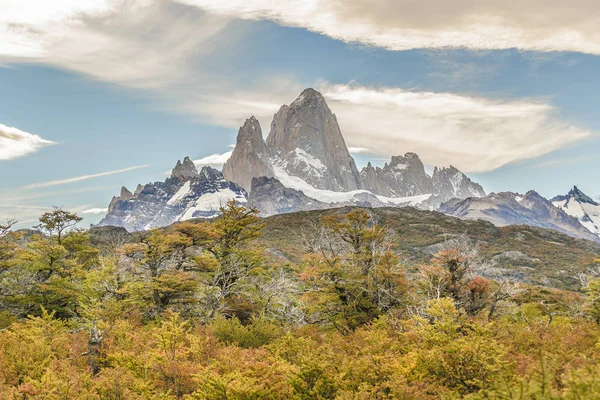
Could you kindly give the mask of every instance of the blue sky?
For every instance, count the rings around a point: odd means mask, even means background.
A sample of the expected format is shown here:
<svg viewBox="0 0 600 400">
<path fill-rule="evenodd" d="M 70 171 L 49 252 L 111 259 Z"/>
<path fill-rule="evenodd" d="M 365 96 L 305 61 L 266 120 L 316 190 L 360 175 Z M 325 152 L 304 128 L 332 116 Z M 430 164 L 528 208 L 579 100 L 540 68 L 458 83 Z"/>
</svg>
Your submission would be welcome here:
<svg viewBox="0 0 600 400">
<path fill-rule="evenodd" d="M 442 1 L 429 1 L 448 17 L 430 13 L 411 2 L 372 1 L 368 10 L 361 1 L 345 0 L 343 10 L 336 8 L 340 2 L 321 0 L 291 1 L 284 10 L 263 0 L 231 1 L 190 0 L 82 1 L 67 0 L 53 8 L 11 0 L 0 6 L 0 183 L 0 218 L 16 217 L 23 226 L 30 226 L 40 213 L 55 205 L 80 212 L 104 208 L 121 187 L 165 179 L 164 172 L 187 155 L 197 160 L 227 152 L 245 118 L 256 114 L 266 136 L 274 112 L 282 104 L 289 103 L 306 87 L 315 87 L 325 95 L 360 166 L 370 161 L 380 165 L 392 155 L 416 151 L 428 166 L 454 164 L 490 191 L 526 191 L 533 188 L 548 197 L 564 193 L 575 184 L 592 196 L 600 195 L 600 182 L 597 178 L 600 89 L 600 33 L 591 1 L 578 0 L 579 12 L 548 8 L 539 0 L 528 0 L 514 10 L 490 0 L 474 9 L 461 0 L 450 10 Z M 87 213 L 85 223 L 95 223 L 102 215 Z M 524 12 L 535 13 L 535 19 L 522 18 Z"/>
</svg>

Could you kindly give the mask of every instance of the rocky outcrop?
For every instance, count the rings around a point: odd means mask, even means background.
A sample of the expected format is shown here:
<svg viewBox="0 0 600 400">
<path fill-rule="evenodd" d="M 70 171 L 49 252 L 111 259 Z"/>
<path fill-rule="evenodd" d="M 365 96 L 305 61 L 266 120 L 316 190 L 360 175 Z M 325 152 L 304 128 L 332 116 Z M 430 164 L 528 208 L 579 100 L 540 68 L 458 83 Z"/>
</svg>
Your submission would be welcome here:
<svg viewBox="0 0 600 400">
<path fill-rule="evenodd" d="M 361 178 L 353 158 L 350 155 L 339 127 L 337 119 L 328 106 L 323 96 L 314 89 L 305 89 L 296 100 L 289 105 L 283 105 L 275 115 L 266 142 L 270 155 L 275 159 L 275 163 L 288 174 L 302 179 L 315 188 L 336 191 L 350 191 L 362 188 Z"/>
<path fill-rule="evenodd" d="M 134 196 L 127 188 L 123 186 L 121 189 L 119 196 L 114 196 L 109 204 L 108 209 L 109 212 L 114 209 L 115 205 L 121 200 L 126 201 L 130 199 Z"/>
<path fill-rule="evenodd" d="M 185 157 L 182 164 L 182 162 L 178 160 L 176 166 L 173 168 L 171 176 L 180 179 L 184 180 L 193 178 L 198 176 L 198 172 L 193 162 L 189 157 Z"/>
<path fill-rule="evenodd" d="M 253 179 L 250 193 L 248 199 L 248 206 L 259 210 L 262 216 L 267 216 L 292 212 L 313 210 L 329 208 L 329 204 L 317 201 L 308 197 L 301 191 L 285 187 L 275 178 L 259 177 Z"/>
<path fill-rule="evenodd" d="M 432 179 L 433 191 L 433 195 L 438 197 L 442 203 L 454 198 L 464 199 L 470 197 L 484 197 L 486 194 L 482 186 L 474 182 L 463 173 L 451 165 L 449 168 L 441 168 L 435 167 L 433 173 Z"/>
<path fill-rule="evenodd" d="M 209 166 L 204 166 L 198 174 L 200 180 L 203 181 L 208 181 L 223 180 L 224 178 L 223 174 L 219 171 Z"/>
<path fill-rule="evenodd" d="M 246 120 L 243 126 L 239 129 L 235 147 L 230 158 L 225 164 L 223 168 L 223 175 L 226 179 L 235 183 L 250 191 L 253 178 L 263 176 L 270 177 L 274 176 L 273 170 L 267 149 L 262 134 L 261 126 L 256 118 L 253 116 Z"/>
</svg>

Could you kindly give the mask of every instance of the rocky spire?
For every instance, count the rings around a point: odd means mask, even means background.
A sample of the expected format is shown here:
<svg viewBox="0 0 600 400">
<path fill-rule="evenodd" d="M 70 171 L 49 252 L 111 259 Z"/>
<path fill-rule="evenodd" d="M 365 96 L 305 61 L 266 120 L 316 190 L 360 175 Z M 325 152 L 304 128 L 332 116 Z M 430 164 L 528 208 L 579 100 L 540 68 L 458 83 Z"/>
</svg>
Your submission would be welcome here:
<svg viewBox="0 0 600 400">
<path fill-rule="evenodd" d="M 140 184 L 138 184 L 134 192 L 134 196 L 136 196 L 143 191 L 143 190 L 145 186 Z"/>
<path fill-rule="evenodd" d="M 570 190 L 567 196 L 573 198 L 577 201 L 581 203 L 586 203 L 597 206 L 599 204 L 590 197 L 584 193 L 576 186 L 574 186 L 572 190 Z"/>
<path fill-rule="evenodd" d="M 263 136 L 259 121 L 253 116 L 246 120 L 242 127 L 239 129 L 235 147 L 231 156 L 223 167 L 223 174 L 224 178 L 241 186 L 249 192 L 251 189 L 252 178 L 261 176 L 270 177 L 274 176 L 273 170 Z"/>
<path fill-rule="evenodd" d="M 176 178 L 181 179 L 187 180 L 198 176 L 198 172 L 193 162 L 190 158 L 186 156 L 182 162 L 178 160 L 176 165 L 172 171 L 172 177 Z"/>
<path fill-rule="evenodd" d="M 108 212 L 111 212 L 114 208 L 117 202 L 122 200 L 125 201 L 129 200 L 135 196 L 124 186 L 122 186 L 119 196 L 114 196 L 111 201 L 108 207 Z"/>
<path fill-rule="evenodd" d="M 271 155 L 278 158 L 282 167 L 288 174 L 299 177 L 316 188 L 337 191 L 349 191 L 363 188 L 361 178 L 353 159 L 350 155 L 339 127 L 336 117 L 329 108 L 322 94 L 310 88 L 303 91 L 297 99 L 289 105 L 282 106 L 274 117 L 266 143 Z"/>
<path fill-rule="evenodd" d="M 209 166 L 203 166 L 199 173 L 200 179 L 202 181 L 214 181 L 223 179 L 223 174 L 219 171 Z"/>
</svg>

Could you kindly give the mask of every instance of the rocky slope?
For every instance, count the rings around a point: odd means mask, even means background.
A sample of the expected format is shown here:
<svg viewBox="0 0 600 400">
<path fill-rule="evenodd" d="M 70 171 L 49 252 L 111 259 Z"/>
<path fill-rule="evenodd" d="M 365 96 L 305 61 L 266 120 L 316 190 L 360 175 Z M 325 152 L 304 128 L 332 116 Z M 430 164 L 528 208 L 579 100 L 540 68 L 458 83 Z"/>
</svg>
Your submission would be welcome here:
<svg viewBox="0 0 600 400">
<path fill-rule="evenodd" d="M 526 225 L 556 230 L 577 238 L 595 241 L 600 241 L 599 237 L 593 234 L 581 225 L 578 220 L 556 207 L 549 201 L 534 191 L 530 191 L 523 195 L 508 192 L 492 193 L 482 198 L 470 197 L 464 200 L 454 199 L 441 205 L 439 212 L 465 219 L 479 219 L 488 221 L 497 226 L 518 225 Z"/>
<path fill-rule="evenodd" d="M 600 236 L 600 204 L 585 194 L 575 186 L 566 196 L 557 196 L 551 200 L 554 206 L 562 210 L 569 215 L 578 219 L 581 224 L 592 233 Z"/>
<path fill-rule="evenodd" d="M 232 182 L 225 180 L 221 172 L 209 167 L 203 167 L 199 173 L 187 156 L 183 163 L 178 161 L 170 177 L 163 182 L 150 183 L 144 186 L 134 194 L 128 191 L 121 191 L 121 196 L 114 198 L 107 214 L 99 223 L 100 226 L 119 226 L 131 231 L 137 231 L 170 225 L 175 222 L 199 217 L 210 218 L 214 217 L 218 214 L 220 206 L 233 199 L 240 203 L 246 203 L 247 195 L 244 189 Z"/>
</svg>

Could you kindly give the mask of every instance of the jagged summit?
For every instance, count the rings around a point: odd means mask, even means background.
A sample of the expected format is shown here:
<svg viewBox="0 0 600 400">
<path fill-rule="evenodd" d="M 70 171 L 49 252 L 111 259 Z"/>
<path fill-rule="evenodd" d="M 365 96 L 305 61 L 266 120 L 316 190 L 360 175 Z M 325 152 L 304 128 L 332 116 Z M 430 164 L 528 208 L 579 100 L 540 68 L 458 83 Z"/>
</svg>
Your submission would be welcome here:
<svg viewBox="0 0 600 400">
<path fill-rule="evenodd" d="M 111 201 L 108 207 L 109 212 L 114 209 L 116 203 L 121 200 L 127 200 L 131 199 L 134 195 L 124 186 L 122 186 L 120 192 L 119 196 L 114 196 Z"/>
<path fill-rule="evenodd" d="M 190 179 L 198 176 L 198 172 L 193 162 L 190 158 L 186 156 L 182 162 L 178 160 L 176 166 L 173 168 L 171 176 L 175 178 L 182 179 L 187 180 L 185 179 Z"/>
<path fill-rule="evenodd" d="M 236 145 L 229 160 L 223 165 L 223 175 L 226 179 L 235 183 L 243 187 L 246 191 L 250 191 L 251 187 L 252 178 L 261 176 L 272 177 L 274 174 L 267 148 L 264 141 L 260 124 L 256 118 L 253 116 L 246 120 L 242 127 L 239 129 L 236 141 Z"/>
<path fill-rule="evenodd" d="M 600 236 L 600 204 L 584 193 L 575 185 L 568 193 L 569 194 L 554 197 L 551 201 L 554 205 L 573 217 L 577 218 L 582 225 L 591 232 Z"/>
<path fill-rule="evenodd" d="M 274 164 L 289 175 L 300 178 L 312 186 L 319 189 L 337 191 L 350 191 L 362 188 L 362 182 L 356 165 L 348 150 L 335 116 L 329 108 L 325 99 L 320 93 L 313 89 L 306 89 L 300 95 L 290 106 L 284 104 L 274 116 L 266 144 Z"/>
</svg>

